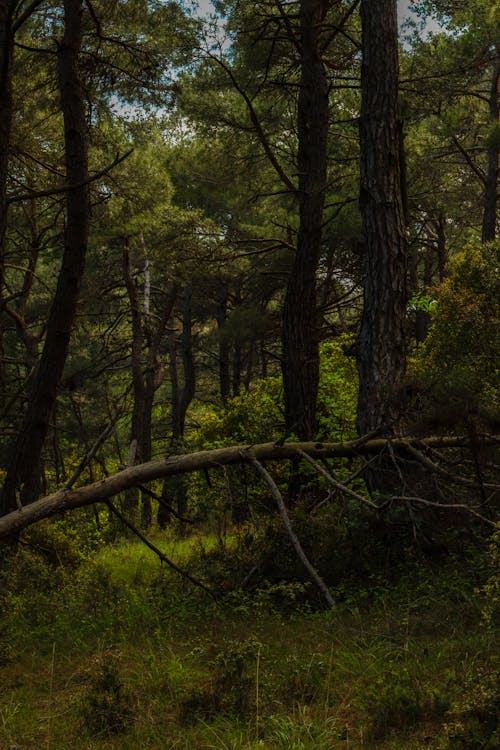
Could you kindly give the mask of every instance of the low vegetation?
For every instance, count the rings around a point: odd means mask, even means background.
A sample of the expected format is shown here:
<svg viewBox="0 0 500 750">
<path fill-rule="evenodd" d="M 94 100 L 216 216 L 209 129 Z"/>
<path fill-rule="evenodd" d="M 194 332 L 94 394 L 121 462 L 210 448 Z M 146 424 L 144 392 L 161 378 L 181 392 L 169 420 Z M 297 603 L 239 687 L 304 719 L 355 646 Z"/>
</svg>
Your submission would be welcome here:
<svg viewBox="0 0 500 750">
<path fill-rule="evenodd" d="M 181 538 L 172 532 L 159 535 L 155 543 L 177 563 L 197 573 L 202 568 L 218 593 L 217 602 L 161 565 L 151 550 L 129 539 L 117 538 L 112 546 L 94 538 L 92 555 L 74 554 L 70 521 L 58 521 L 58 533 L 47 534 L 43 548 L 41 530 L 19 548 L 2 573 L 1 589 L 0 746 L 7 748 L 211 748 L 433 748 L 437 749 L 498 747 L 499 668 L 493 623 L 498 602 L 493 556 L 472 543 L 437 560 L 415 555 L 387 572 L 374 556 L 372 570 L 352 575 L 348 585 L 331 585 L 339 605 L 325 612 L 310 582 L 298 579 L 286 581 L 287 550 L 282 540 L 281 578 L 264 580 L 261 571 L 251 586 L 234 587 L 232 568 L 248 562 L 253 542 L 251 523 L 224 535 L 204 533 Z"/>
</svg>

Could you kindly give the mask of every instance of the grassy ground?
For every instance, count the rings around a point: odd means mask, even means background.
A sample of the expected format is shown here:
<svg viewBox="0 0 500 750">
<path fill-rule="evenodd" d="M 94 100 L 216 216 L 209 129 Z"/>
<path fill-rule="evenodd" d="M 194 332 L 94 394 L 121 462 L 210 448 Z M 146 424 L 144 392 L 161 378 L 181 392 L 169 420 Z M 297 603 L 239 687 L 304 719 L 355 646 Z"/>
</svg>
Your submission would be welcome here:
<svg viewBox="0 0 500 750">
<path fill-rule="evenodd" d="M 495 630 L 482 624 L 483 601 L 466 573 L 449 564 L 437 577 L 428 571 L 412 572 L 393 589 L 374 583 L 374 590 L 345 599 L 335 611 L 313 611 L 302 603 L 301 586 L 272 586 L 252 596 L 242 594 L 217 603 L 160 566 L 154 554 L 139 544 L 127 542 L 106 548 L 77 567 L 40 568 L 41 562 L 27 549 L 17 567 L 24 582 L 23 591 L 14 587 L 4 602 L 0 680 L 0 749 L 82 750 L 86 748 L 180 748 L 322 750 L 328 748 L 409 748 L 497 748 L 498 673 Z M 183 565 L 200 552 L 200 538 L 158 543 L 172 559 Z M 214 537 L 203 537 L 205 551 L 218 544 Z"/>
</svg>

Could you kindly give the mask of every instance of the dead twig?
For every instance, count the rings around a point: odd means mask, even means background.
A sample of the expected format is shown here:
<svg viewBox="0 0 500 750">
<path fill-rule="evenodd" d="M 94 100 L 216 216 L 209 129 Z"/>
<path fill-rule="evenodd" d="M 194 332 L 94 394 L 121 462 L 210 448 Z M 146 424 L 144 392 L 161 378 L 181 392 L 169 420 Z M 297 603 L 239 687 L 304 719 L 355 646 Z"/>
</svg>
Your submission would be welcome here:
<svg viewBox="0 0 500 750">
<path fill-rule="evenodd" d="M 303 450 L 301 448 L 297 448 L 296 453 L 313 466 L 317 472 L 336 488 L 342 492 L 347 494 L 353 497 L 359 501 L 368 505 L 375 510 L 379 510 L 379 506 L 375 503 L 367 498 L 356 492 L 337 480 L 317 462 Z"/>
<path fill-rule="evenodd" d="M 336 604 L 328 588 L 323 580 L 308 559 L 292 526 L 281 494 L 273 478 L 262 464 L 250 453 L 242 451 L 242 456 L 250 462 L 263 479 L 268 486 L 272 495 L 276 502 L 284 525 L 296 553 L 304 566 L 324 596 L 328 604 L 331 608 L 335 608 Z"/>
<path fill-rule="evenodd" d="M 203 590 L 215 601 L 217 601 L 215 594 L 203 583 L 179 567 L 168 558 L 139 531 L 113 504 L 111 501 L 107 501 L 106 504 L 112 513 L 135 535 L 151 550 L 157 555 L 159 559 L 169 567 L 194 585 Z"/>
</svg>

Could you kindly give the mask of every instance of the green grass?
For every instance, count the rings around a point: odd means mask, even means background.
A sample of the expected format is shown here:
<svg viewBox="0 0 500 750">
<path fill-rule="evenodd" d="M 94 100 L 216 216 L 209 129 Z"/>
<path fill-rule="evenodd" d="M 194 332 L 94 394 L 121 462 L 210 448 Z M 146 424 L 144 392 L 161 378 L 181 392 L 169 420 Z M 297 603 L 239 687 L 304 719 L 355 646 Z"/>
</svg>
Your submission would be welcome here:
<svg viewBox="0 0 500 750">
<path fill-rule="evenodd" d="M 36 585 L 36 562 L 25 551 L 23 564 L 35 577 L 33 589 L 14 593 L 6 604 L 0 641 L 7 646 L 0 671 L 0 748 L 71 750 L 124 748 L 233 749 L 306 750 L 376 748 L 380 750 L 494 747 L 478 743 L 489 730 L 498 697 L 492 686 L 498 671 L 495 630 L 481 626 L 481 602 L 452 565 L 439 576 L 406 581 L 391 589 L 381 584 L 375 596 L 354 598 L 331 613 L 287 608 L 286 615 L 257 594 L 217 604 L 163 567 L 148 549 L 127 541 L 104 549 L 77 569 L 58 572 L 57 586 L 42 568 Z M 184 565 L 200 550 L 200 538 L 156 542 L 176 563 Z M 218 545 L 215 537 L 202 538 L 204 549 Z"/>
</svg>

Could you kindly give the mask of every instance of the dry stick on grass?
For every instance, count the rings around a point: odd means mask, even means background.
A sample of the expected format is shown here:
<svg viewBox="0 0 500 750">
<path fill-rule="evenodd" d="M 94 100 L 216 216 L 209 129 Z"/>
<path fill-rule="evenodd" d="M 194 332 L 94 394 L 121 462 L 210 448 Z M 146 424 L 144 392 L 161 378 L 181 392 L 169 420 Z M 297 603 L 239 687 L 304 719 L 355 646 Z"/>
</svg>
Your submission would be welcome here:
<svg viewBox="0 0 500 750">
<path fill-rule="evenodd" d="M 335 608 L 336 604 L 328 588 L 322 578 L 311 564 L 304 551 L 297 536 L 294 531 L 287 513 L 284 501 L 278 488 L 272 477 L 263 465 L 250 453 L 242 451 L 242 456 L 246 458 L 254 467 L 269 487 L 271 493 L 277 504 L 281 518 L 297 555 L 312 578 L 324 596 L 328 604 L 331 608 Z"/>
<path fill-rule="evenodd" d="M 302 449 L 298 448 L 295 452 L 313 466 L 317 472 L 321 475 L 331 484 L 342 492 L 350 495 L 359 501 L 368 505 L 375 510 L 379 510 L 379 506 L 372 501 L 351 489 L 344 484 L 334 479 L 329 472 L 328 472 L 317 462 Z"/>
<path fill-rule="evenodd" d="M 125 526 L 129 529 L 150 549 L 158 556 L 161 561 L 184 578 L 203 590 L 215 601 L 217 600 L 215 594 L 204 584 L 179 567 L 168 558 L 154 545 L 115 507 L 111 501 L 107 501 L 106 504 L 112 513 L 114 513 Z"/>
</svg>

